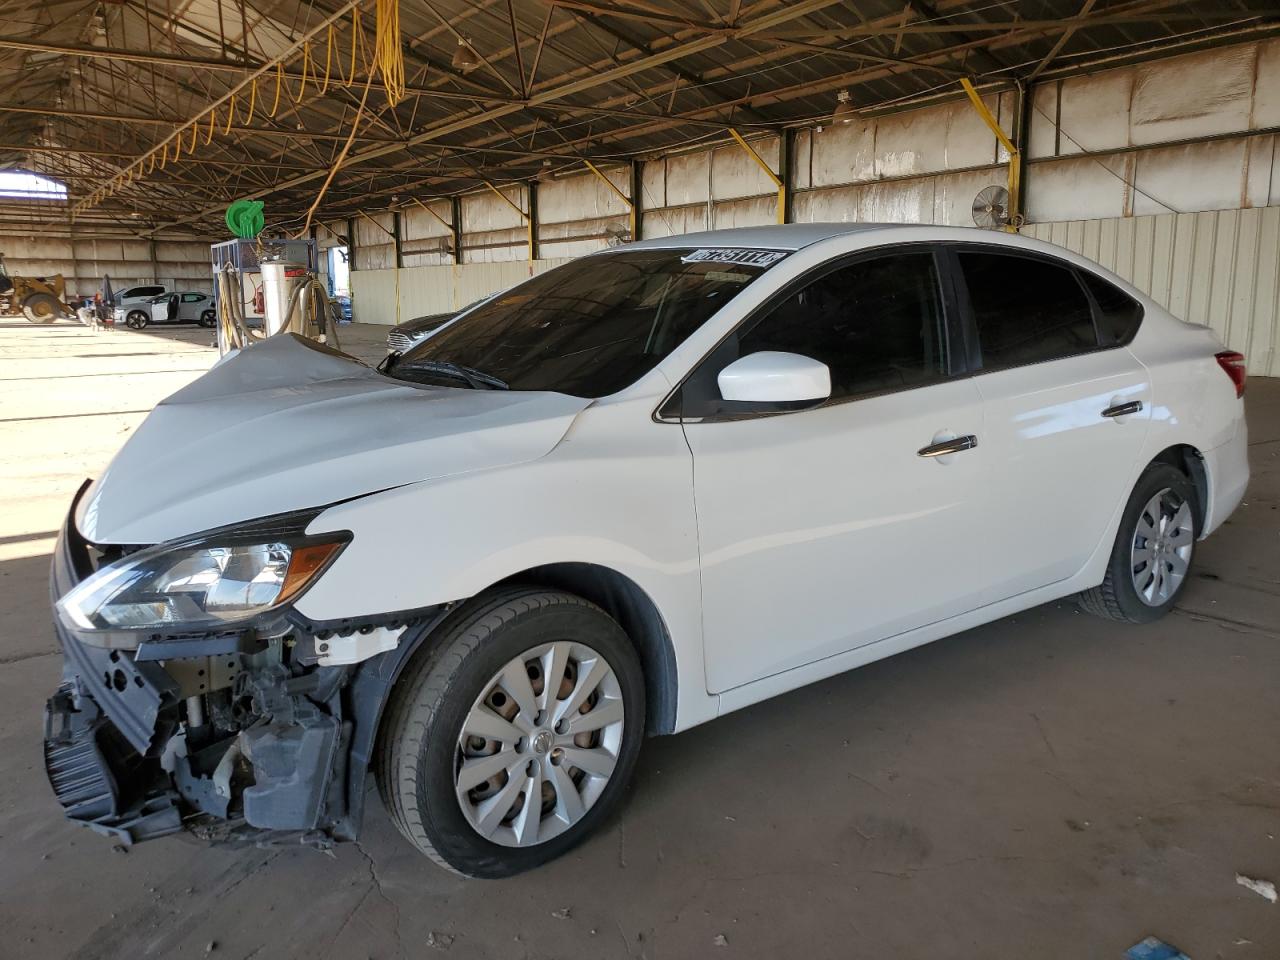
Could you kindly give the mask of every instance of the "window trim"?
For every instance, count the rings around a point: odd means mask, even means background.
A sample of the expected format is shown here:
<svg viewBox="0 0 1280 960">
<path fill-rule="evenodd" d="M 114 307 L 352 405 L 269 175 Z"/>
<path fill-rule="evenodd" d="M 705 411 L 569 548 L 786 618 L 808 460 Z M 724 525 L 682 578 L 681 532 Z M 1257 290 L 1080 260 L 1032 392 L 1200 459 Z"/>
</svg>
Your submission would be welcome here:
<svg viewBox="0 0 1280 960">
<path fill-rule="evenodd" d="M 964 378 L 972 374 L 970 340 L 961 321 L 954 269 L 945 249 L 945 241 L 922 240 L 895 243 L 857 250 L 829 259 L 787 282 L 727 331 L 691 365 L 683 377 L 661 400 L 652 413 L 653 422 L 668 424 L 728 422 L 801 413 L 928 387 Z M 683 390 L 688 383 L 730 338 L 751 328 L 802 288 L 836 271 L 861 262 L 905 253 L 928 253 L 932 255 L 938 282 L 938 297 L 942 315 L 948 372 L 922 383 L 795 405 L 780 405 L 776 408 L 727 412 L 701 417 L 686 417 L 681 411 L 664 415 L 663 409 L 678 399 L 683 408 Z"/>
<path fill-rule="evenodd" d="M 1101 342 L 1101 325 L 1103 311 L 1085 277 L 1090 277 L 1096 281 L 1114 289 L 1137 307 L 1138 313 L 1137 322 L 1133 325 L 1132 332 L 1125 338 L 1106 345 L 1103 349 L 1111 349 L 1129 346 L 1135 339 L 1146 317 L 1146 308 L 1142 301 L 1132 295 L 1112 281 L 1094 271 L 1076 267 L 1075 271 L 1079 280 L 1087 295 L 1094 313 L 1095 332 Z"/>
<path fill-rule="evenodd" d="M 1123 342 L 1103 343 L 1100 325 L 1100 308 L 1081 275 L 1083 269 L 1069 261 L 1047 253 L 1002 245 L 980 242 L 945 241 L 946 257 L 950 262 L 955 284 L 956 312 L 970 350 L 971 375 L 977 376 L 1068 360 L 1124 347 L 1131 343 L 1145 316 L 1145 307 L 1125 291 L 1119 291 L 1134 301 L 1141 311 L 1133 336 Z M 1096 345 L 1091 349 L 1028 362 L 987 367 L 976 325 L 968 284 L 958 257 L 963 252 L 987 253 L 1013 258 L 1039 261 L 1062 269 L 1071 274 L 1088 304 Z M 1114 283 L 1101 277 L 1096 277 L 1114 287 Z"/>
</svg>

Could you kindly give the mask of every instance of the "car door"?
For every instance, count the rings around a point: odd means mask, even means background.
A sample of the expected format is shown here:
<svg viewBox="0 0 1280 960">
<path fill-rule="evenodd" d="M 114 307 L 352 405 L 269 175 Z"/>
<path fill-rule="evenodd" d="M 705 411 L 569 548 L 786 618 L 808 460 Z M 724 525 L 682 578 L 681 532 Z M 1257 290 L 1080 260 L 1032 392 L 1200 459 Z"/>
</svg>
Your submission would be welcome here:
<svg viewBox="0 0 1280 960">
<path fill-rule="evenodd" d="M 968 610 L 983 578 L 972 557 L 983 448 L 931 457 L 933 445 L 981 434 L 981 401 L 973 382 L 960 375 L 935 248 L 916 245 L 843 261 L 789 287 L 725 339 L 690 376 L 678 394 L 683 425 L 692 453 L 702 581 L 706 674 L 714 694 Z M 744 411 L 721 399 L 714 378 L 732 361 L 758 351 L 788 351 L 823 361 L 831 370 L 832 396 L 816 407 L 800 410 Z"/>
<path fill-rule="evenodd" d="M 1146 369 L 1103 322 L 1096 300 L 1076 268 L 1055 258 L 990 247 L 957 244 L 953 249 L 964 314 L 980 356 L 976 383 L 984 404 L 984 439 L 988 476 L 983 486 L 985 526 L 982 542 L 990 578 L 987 599 L 993 602 L 1066 579 L 1081 569 L 1099 543 L 1115 510 L 1125 502 L 1134 465 L 1144 443 L 1151 413 L 1151 384 Z"/>
<path fill-rule="evenodd" d="M 179 309 L 179 318 L 182 323 L 194 323 L 198 321 L 206 299 L 203 295 L 196 293 L 183 293 L 181 297 L 181 301 Z"/>
</svg>

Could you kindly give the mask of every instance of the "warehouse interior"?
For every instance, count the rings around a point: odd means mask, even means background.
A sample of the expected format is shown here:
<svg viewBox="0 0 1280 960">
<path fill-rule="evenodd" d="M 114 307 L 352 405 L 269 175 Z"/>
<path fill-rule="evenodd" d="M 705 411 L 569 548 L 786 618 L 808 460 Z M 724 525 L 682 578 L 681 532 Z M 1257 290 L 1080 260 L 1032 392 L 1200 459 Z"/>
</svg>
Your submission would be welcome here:
<svg viewBox="0 0 1280 960">
<path fill-rule="evenodd" d="M 0 745 L 0 918 L 8 956 L 519 956 L 1116 956 L 1151 935 L 1194 957 L 1262 958 L 1280 955 L 1280 907 L 1236 878 L 1280 882 L 1280 706 L 1280 306 L 1280 10 L 1257 0 L 8 0 L 0 45 L 0 250 L 8 276 L 58 280 L 65 311 L 51 324 L 0 316 Z M 40 712 L 61 668 L 46 606 L 49 559 L 71 495 L 106 463 L 157 403 L 207 372 L 219 355 L 200 326 L 105 330 L 78 322 L 74 307 L 110 285 L 214 294 L 211 246 L 230 240 L 229 205 L 261 201 L 264 239 L 310 241 L 319 284 L 351 307 L 339 347 L 372 364 L 384 357 L 388 328 L 420 316 L 446 314 L 580 257 L 645 239 L 777 223 L 914 223 L 1019 232 L 1097 261 L 1180 318 L 1209 327 L 1248 363 L 1251 486 L 1241 508 L 1199 556 L 1196 578 L 1170 618 L 1132 631 L 1082 617 L 1069 602 L 1050 604 L 645 744 L 637 789 L 604 831 L 561 861 L 508 881 L 461 881 L 418 856 L 380 815 L 371 791 L 363 839 L 324 854 L 293 847 L 196 849 L 173 839 L 125 849 L 64 821 L 45 780 L 40 753 Z"/>
</svg>

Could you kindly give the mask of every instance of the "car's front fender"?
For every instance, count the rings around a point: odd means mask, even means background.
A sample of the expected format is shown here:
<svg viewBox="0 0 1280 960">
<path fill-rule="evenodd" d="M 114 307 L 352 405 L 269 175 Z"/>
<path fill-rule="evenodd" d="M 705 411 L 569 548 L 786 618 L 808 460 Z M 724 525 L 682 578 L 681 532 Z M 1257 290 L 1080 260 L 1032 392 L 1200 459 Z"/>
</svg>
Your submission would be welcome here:
<svg viewBox="0 0 1280 960">
<path fill-rule="evenodd" d="M 554 564 L 590 564 L 624 575 L 649 597 L 670 633 L 681 692 L 677 726 L 688 726 L 705 708 L 708 720 L 715 710 L 706 700 L 701 644 L 700 587 L 691 455 L 679 426 L 655 423 L 648 417 L 652 402 L 595 406 L 582 414 L 562 444 L 540 460 L 408 485 L 333 506 L 314 521 L 310 530 L 341 529 L 353 531 L 352 542 L 328 571 L 297 601 L 298 612 L 312 621 L 324 622 L 426 608 L 461 601 L 524 572 Z"/>
</svg>

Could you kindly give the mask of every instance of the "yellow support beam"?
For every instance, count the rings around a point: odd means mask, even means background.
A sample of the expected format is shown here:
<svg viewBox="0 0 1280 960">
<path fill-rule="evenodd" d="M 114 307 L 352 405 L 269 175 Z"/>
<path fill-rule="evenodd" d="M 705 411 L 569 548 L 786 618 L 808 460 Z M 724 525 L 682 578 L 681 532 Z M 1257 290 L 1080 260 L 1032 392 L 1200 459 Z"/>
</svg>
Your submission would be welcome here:
<svg viewBox="0 0 1280 960">
<path fill-rule="evenodd" d="M 629 236 L 633 241 L 637 236 L 636 209 L 633 200 L 624 193 L 602 172 L 590 161 L 590 160 L 584 159 L 584 163 L 588 169 L 610 189 L 628 208 Z"/>
<path fill-rule="evenodd" d="M 729 132 L 734 139 L 765 173 L 774 185 L 777 191 L 776 222 L 780 224 L 785 223 L 786 199 L 786 186 L 778 175 L 768 165 L 745 139 L 734 128 L 729 128 Z"/>
<path fill-rule="evenodd" d="M 421 202 L 418 198 L 412 196 L 411 200 L 439 222 L 443 226 L 451 231 L 453 230 L 453 225 L 447 221 L 425 204 Z"/>
<path fill-rule="evenodd" d="M 394 239 L 394 232 L 386 229 L 372 217 L 362 210 L 357 210 L 357 215 L 362 217 L 369 222 L 375 227 Z"/>
<path fill-rule="evenodd" d="M 961 84 L 976 111 L 1004 147 L 1009 155 L 1008 180 L 1009 203 L 1008 222 L 1005 227 L 1007 232 L 1016 233 L 1018 229 L 1017 219 L 1020 208 L 1020 152 L 1003 130 L 1000 125 L 968 78 L 961 78 Z"/>
<path fill-rule="evenodd" d="M 484 181 L 486 187 L 510 206 L 524 221 L 526 225 L 528 252 L 528 259 L 532 263 L 534 259 L 534 238 L 533 233 L 534 225 L 531 217 L 497 187 L 487 180 Z"/>
</svg>

